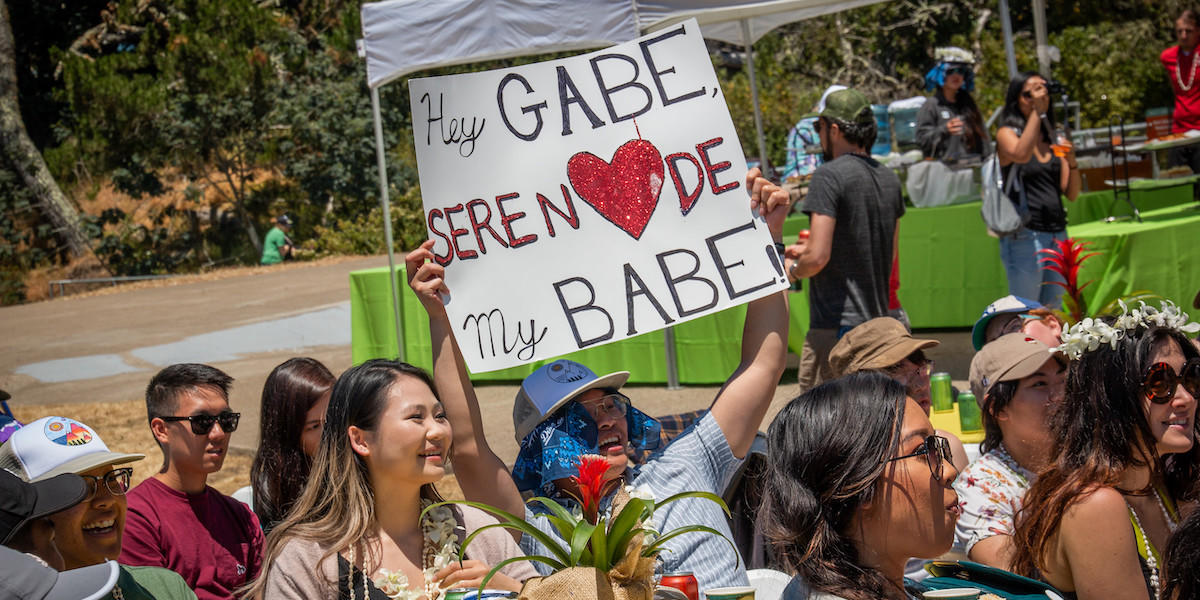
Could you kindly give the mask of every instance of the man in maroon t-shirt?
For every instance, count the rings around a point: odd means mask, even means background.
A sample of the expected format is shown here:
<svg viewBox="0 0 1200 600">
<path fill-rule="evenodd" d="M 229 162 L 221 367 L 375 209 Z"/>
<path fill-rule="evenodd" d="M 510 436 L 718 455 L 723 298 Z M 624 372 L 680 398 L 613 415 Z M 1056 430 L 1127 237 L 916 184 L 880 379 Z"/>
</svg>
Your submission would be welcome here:
<svg viewBox="0 0 1200 600">
<path fill-rule="evenodd" d="M 1165 49 L 1160 56 L 1175 96 L 1175 102 L 1172 117 L 1172 133 L 1181 133 L 1191 130 L 1200 130 L 1200 83 L 1196 77 L 1200 61 L 1197 60 L 1197 45 L 1200 41 L 1200 14 L 1193 10 L 1189 9 L 1184 11 L 1174 24 L 1178 45 Z M 1200 146 L 1191 145 L 1170 149 L 1168 157 L 1169 166 L 1189 165 L 1195 173 L 1200 173 Z"/>
<path fill-rule="evenodd" d="M 178 364 L 167 367 L 154 376 L 145 393 L 150 428 L 164 455 L 163 469 L 128 492 L 128 510 L 120 563 L 131 565 L 150 565 L 168 568 L 180 574 L 201 600 L 234 599 L 236 590 L 256 577 L 261 567 L 264 537 L 256 516 L 248 507 L 206 485 L 208 475 L 220 470 L 240 414 L 229 410 L 228 391 L 232 378 L 216 368 L 199 364 Z"/>
</svg>

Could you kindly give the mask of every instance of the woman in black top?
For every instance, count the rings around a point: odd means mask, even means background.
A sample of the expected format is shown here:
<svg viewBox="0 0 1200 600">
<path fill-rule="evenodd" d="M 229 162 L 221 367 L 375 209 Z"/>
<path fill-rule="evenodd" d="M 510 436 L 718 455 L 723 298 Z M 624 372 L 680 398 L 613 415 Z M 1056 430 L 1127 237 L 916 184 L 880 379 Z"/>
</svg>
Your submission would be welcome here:
<svg viewBox="0 0 1200 600">
<path fill-rule="evenodd" d="M 1039 301 L 1042 305 L 1058 307 L 1063 287 L 1047 283 L 1062 280 L 1057 274 L 1040 268 L 1040 250 L 1054 247 L 1054 241 L 1066 238 L 1066 214 L 1060 199 L 1061 194 L 1073 202 L 1080 192 L 1081 182 L 1073 150 L 1068 146 L 1062 157 L 1056 156 L 1051 147 L 1054 123 L 1045 78 L 1035 73 L 1023 73 L 1010 82 L 996 137 L 998 159 L 1007 184 L 1008 178 L 1016 177 L 1009 194 L 1011 200 L 1020 205 L 1023 197 L 1028 210 L 1028 222 L 1019 231 L 1000 237 L 1000 251 L 1007 275 L 1010 294 Z"/>
</svg>

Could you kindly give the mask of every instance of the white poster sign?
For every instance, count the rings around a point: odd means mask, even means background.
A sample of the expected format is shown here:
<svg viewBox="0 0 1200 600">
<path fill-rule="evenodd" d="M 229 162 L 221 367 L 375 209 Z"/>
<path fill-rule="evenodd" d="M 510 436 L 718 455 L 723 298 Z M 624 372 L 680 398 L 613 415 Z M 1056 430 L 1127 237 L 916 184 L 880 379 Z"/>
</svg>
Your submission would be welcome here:
<svg viewBox="0 0 1200 600">
<path fill-rule="evenodd" d="M 692 21 L 594 53 L 502 70 L 410 80 L 411 106 L 426 224 L 451 294 L 446 306 L 457 341 L 472 372 L 484 372 L 535 361 L 656 330 L 753 300 L 788 286 L 764 220 L 751 211 L 744 182 L 745 159 L 696 21 Z"/>
</svg>

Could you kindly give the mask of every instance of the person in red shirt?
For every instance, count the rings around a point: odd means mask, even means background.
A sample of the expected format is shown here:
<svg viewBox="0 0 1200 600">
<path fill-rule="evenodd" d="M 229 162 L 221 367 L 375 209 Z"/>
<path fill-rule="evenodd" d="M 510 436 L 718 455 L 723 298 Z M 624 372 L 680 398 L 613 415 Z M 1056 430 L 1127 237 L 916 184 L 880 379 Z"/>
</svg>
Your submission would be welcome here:
<svg viewBox="0 0 1200 600">
<path fill-rule="evenodd" d="M 240 414 L 230 411 L 228 393 L 232 378 L 216 368 L 199 364 L 178 364 L 167 367 L 154 376 L 145 391 L 150 428 L 164 455 L 163 469 L 128 492 L 128 509 L 120 563 L 164 567 L 179 573 L 201 600 L 233 599 L 238 589 L 255 579 L 262 565 L 264 537 L 256 516 L 246 505 L 206 485 L 207 476 L 220 470 Z"/>
<path fill-rule="evenodd" d="M 1197 59 L 1197 46 L 1200 41 L 1200 13 L 1191 9 L 1183 11 L 1175 23 L 1175 32 L 1178 44 L 1164 50 L 1160 56 L 1175 97 L 1174 111 L 1172 117 L 1172 133 L 1181 133 L 1191 130 L 1200 130 L 1200 80 L 1196 80 L 1199 66 Z M 1200 146 L 1185 146 L 1169 150 L 1168 161 L 1170 167 L 1185 165 L 1190 166 L 1194 172 L 1200 173 Z"/>
</svg>

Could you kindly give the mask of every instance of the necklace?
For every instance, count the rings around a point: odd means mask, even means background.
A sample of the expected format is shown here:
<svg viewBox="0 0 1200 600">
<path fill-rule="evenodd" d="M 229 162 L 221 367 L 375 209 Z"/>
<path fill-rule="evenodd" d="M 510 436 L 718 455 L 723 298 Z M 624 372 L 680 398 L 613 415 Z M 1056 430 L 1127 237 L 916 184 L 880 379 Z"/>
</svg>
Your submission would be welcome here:
<svg viewBox="0 0 1200 600">
<path fill-rule="evenodd" d="M 1150 573 L 1149 576 L 1150 583 L 1154 593 L 1153 600 L 1159 600 L 1160 596 L 1160 591 L 1159 572 L 1157 562 L 1149 545 L 1149 541 L 1144 529 L 1141 524 L 1136 510 L 1130 505 L 1130 513 L 1137 528 L 1140 535 L 1141 541 L 1140 545 L 1145 554 L 1146 565 Z"/>
<path fill-rule="evenodd" d="M 1174 533 L 1178 526 L 1178 522 L 1172 518 L 1167 509 L 1157 488 L 1154 489 L 1154 497 L 1164 517 L 1169 532 Z"/>
<path fill-rule="evenodd" d="M 391 571 L 381 568 L 376 577 L 371 582 L 391 600 L 417 600 L 423 596 L 428 600 L 437 600 L 440 590 L 433 577 L 437 572 L 454 561 L 458 553 L 457 537 L 454 533 L 458 523 L 449 507 L 443 505 L 427 511 L 421 521 L 422 539 L 422 563 L 423 585 L 414 589 L 410 584 L 406 575 L 399 571 Z M 363 572 L 363 600 L 367 600 L 369 596 L 366 573 Z M 432 504 L 431 500 L 421 499 L 421 509 L 424 510 Z M 351 569 L 354 567 L 354 546 L 350 547 Z M 350 600 L 355 600 L 355 592 L 351 584 Z"/>
<path fill-rule="evenodd" d="M 1186 92 L 1190 90 L 1195 82 L 1195 78 L 1197 70 L 1197 63 L 1200 62 L 1200 58 L 1193 56 L 1188 83 L 1185 84 L 1180 73 L 1181 69 L 1181 61 L 1183 53 L 1181 48 L 1177 54 L 1177 61 L 1175 75 L 1176 80 L 1181 90 Z"/>
</svg>

